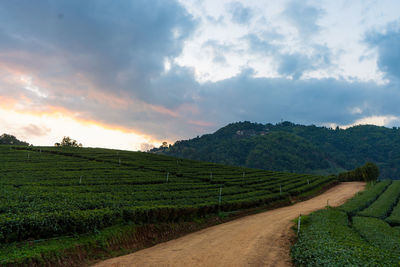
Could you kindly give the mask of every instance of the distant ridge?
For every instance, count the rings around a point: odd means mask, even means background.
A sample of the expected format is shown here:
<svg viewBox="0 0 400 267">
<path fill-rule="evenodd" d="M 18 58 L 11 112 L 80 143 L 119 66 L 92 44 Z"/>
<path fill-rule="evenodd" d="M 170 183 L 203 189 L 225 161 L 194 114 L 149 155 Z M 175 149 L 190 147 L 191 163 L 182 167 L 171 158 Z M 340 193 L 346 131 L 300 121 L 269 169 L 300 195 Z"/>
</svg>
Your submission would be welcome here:
<svg viewBox="0 0 400 267">
<path fill-rule="evenodd" d="M 15 136 L 8 134 L 3 134 L 1 135 L 0 136 L 0 145 L 17 145 L 28 146 L 29 144 L 29 143 L 22 141 L 18 140 Z"/>
<path fill-rule="evenodd" d="M 156 148 L 150 152 L 192 159 L 233 165 L 283 171 L 318 173 L 323 174 L 340 172 L 346 170 L 350 170 L 369 161 L 375 162 L 381 169 L 381 178 L 400 179 L 400 129 L 396 127 L 390 128 L 369 125 L 355 126 L 347 129 L 320 127 L 314 125 L 306 126 L 285 121 L 277 124 L 262 124 L 245 121 L 230 124 L 218 130 L 212 134 L 208 134 L 188 140 L 178 141 L 173 146 Z"/>
</svg>

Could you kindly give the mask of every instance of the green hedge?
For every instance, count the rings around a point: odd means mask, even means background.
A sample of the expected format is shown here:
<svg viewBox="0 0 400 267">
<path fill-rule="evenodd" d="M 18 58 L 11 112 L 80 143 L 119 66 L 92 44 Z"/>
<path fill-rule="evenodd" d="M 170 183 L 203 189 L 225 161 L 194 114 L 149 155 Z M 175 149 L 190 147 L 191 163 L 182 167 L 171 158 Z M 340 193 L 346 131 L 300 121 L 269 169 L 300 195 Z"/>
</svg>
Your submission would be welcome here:
<svg viewBox="0 0 400 267">
<path fill-rule="evenodd" d="M 341 206 L 340 207 L 341 210 L 346 212 L 347 213 L 351 216 L 353 216 L 358 212 L 366 208 L 367 207 L 377 199 L 386 189 L 391 183 L 391 181 L 382 181 L 384 182 L 379 182 L 365 191 L 359 193 L 354 197 Z"/>
<path fill-rule="evenodd" d="M 368 207 L 357 214 L 364 216 L 367 216 L 374 217 L 382 219 L 386 218 L 392 210 L 395 204 L 397 203 L 400 196 L 400 181 L 393 181 L 391 185 L 383 192 L 383 194 L 379 196 L 379 198 Z"/>
<path fill-rule="evenodd" d="M 0 243 L 46 238 L 87 233 L 120 223 L 131 222 L 139 224 L 191 220 L 221 211 L 231 211 L 266 205 L 290 204 L 289 197 L 310 192 L 333 181 L 334 177 L 277 172 L 229 166 L 211 163 L 186 160 L 153 154 L 103 149 L 82 148 L 28 147 L 0 147 L 0 158 L 2 158 L 0 173 Z M 221 203 L 219 203 L 220 188 L 222 188 Z"/>
<path fill-rule="evenodd" d="M 276 193 L 268 195 L 256 197 L 245 200 L 239 200 L 221 203 L 221 205 L 215 204 L 192 206 L 159 206 L 137 207 L 128 207 L 112 209 L 107 208 L 103 209 L 67 211 L 66 212 L 40 213 L 29 214 L 22 216 L 0 216 L 0 243 L 7 243 L 29 239 L 35 239 L 48 238 L 56 236 L 80 234 L 96 231 L 115 224 L 123 222 L 132 222 L 138 224 L 183 221 L 190 221 L 196 218 L 203 217 L 221 211 L 230 211 L 272 204 L 281 201 L 290 203 L 287 193 L 280 194 Z"/>
<path fill-rule="evenodd" d="M 353 228 L 366 240 L 372 245 L 380 248 L 385 250 L 389 250 L 393 253 L 400 257 L 400 232 L 392 227 L 384 221 L 376 218 L 366 217 L 360 217 L 356 216 L 352 218 L 353 224 Z"/>
<path fill-rule="evenodd" d="M 323 266 L 398 266 L 399 262 L 398 255 L 387 250 L 376 247 L 367 242 L 356 232 L 349 226 L 347 214 L 336 209 L 330 209 L 318 211 L 310 215 L 307 224 L 302 226 L 297 242 L 292 248 L 291 252 L 295 266 L 308 266 L 312 267 Z"/>
<path fill-rule="evenodd" d="M 394 208 L 391 214 L 386 220 L 389 224 L 396 226 L 400 226 L 400 202 L 398 202 L 396 206 Z"/>
</svg>

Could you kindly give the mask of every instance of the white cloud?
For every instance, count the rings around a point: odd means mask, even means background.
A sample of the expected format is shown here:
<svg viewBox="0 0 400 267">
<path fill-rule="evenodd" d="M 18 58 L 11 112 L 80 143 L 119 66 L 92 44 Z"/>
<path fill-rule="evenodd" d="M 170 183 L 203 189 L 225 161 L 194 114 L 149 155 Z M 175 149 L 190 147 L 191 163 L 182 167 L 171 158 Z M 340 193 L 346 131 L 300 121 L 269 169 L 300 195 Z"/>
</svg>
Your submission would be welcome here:
<svg viewBox="0 0 400 267">
<path fill-rule="evenodd" d="M 48 94 L 44 92 L 42 88 L 40 88 L 34 84 L 33 85 L 33 81 L 32 77 L 27 76 L 23 76 L 19 79 L 23 82 L 24 86 L 24 89 L 33 93 L 37 96 L 41 98 L 47 98 L 48 96 Z"/>
<path fill-rule="evenodd" d="M 400 7 L 399 3 L 393 0 L 375 1 L 348 1 L 344 0 L 334 1 L 266 1 L 221 1 L 206 0 L 201 1 L 180 1 L 195 17 L 201 21 L 198 32 L 192 38 L 186 42 L 183 52 L 176 60 L 179 65 L 194 68 L 197 80 L 201 82 L 214 82 L 233 77 L 239 73 L 241 69 L 250 67 L 254 69 L 257 77 L 287 77 L 287 74 L 279 74 L 279 53 L 288 54 L 296 54 L 312 59 L 317 55 L 318 51 L 312 51 L 312 46 L 320 46 L 328 48 L 326 52 L 332 55 L 330 63 L 311 70 L 305 71 L 301 77 L 305 79 L 314 78 L 326 78 L 343 79 L 349 82 L 359 81 L 366 82 L 371 81 L 384 86 L 387 82 L 377 65 L 377 54 L 369 49 L 363 42 L 365 32 L 378 25 L 383 25 L 399 17 L 398 13 L 392 10 Z M 272 31 L 279 33 L 279 37 L 268 36 L 267 41 L 280 48 L 273 52 L 274 59 L 268 54 L 262 55 L 248 47 L 243 37 L 250 34 L 254 34 L 259 36 Z M 226 59 L 225 64 L 221 65 L 212 61 L 212 55 L 201 46 L 210 40 L 222 43 L 229 43 L 233 49 L 219 52 Z M 231 14 L 224 6 L 231 6 L 232 2 L 252 10 L 250 23 L 245 25 L 238 24 L 230 20 Z M 210 17 L 220 20 L 224 18 L 222 23 L 215 25 L 215 21 L 210 21 Z M 308 14 L 310 19 L 305 19 L 304 15 Z"/>
<path fill-rule="evenodd" d="M 340 128 L 346 129 L 353 126 L 360 125 L 370 125 L 385 126 L 389 127 L 393 125 L 394 124 L 400 124 L 400 116 L 388 115 L 383 115 L 381 116 L 371 116 L 362 118 L 355 121 L 354 123 L 346 125 L 339 125 Z M 335 126 L 335 123 L 330 125 Z"/>
</svg>

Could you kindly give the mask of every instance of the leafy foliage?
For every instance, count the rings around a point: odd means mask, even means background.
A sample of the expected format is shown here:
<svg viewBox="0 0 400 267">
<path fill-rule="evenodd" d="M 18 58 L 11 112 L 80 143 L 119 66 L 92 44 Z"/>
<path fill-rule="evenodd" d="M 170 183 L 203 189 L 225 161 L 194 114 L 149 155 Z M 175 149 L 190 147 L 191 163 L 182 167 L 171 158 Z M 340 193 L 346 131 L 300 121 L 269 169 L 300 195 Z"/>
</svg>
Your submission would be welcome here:
<svg viewBox="0 0 400 267">
<path fill-rule="evenodd" d="M 369 207 L 358 213 L 359 215 L 366 216 L 374 217 L 382 219 L 386 218 L 392 210 L 394 206 L 398 201 L 400 196 L 400 181 L 394 181 L 376 201 L 372 203 Z"/>
<path fill-rule="evenodd" d="M 396 227 L 392 227 L 383 220 L 390 212 L 392 207 L 398 200 L 400 196 L 400 182 L 394 181 L 391 185 L 389 181 L 371 184 L 367 190 L 357 195 L 345 204 L 338 208 L 330 208 L 313 213 L 308 218 L 302 228 L 297 242 L 292 249 L 292 256 L 295 263 L 299 266 L 398 266 L 400 263 L 400 232 Z M 354 216 L 358 210 L 361 210 L 366 207 L 368 208 L 358 214 L 363 216 Z M 391 215 L 386 221 L 395 214 L 397 206 Z"/>
<path fill-rule="evenodd" d="M 358 212 L 369 206 L 372 203 L 382 194 L 391 183 L 391 181 L 384 181 L 378 183 L 374 186 L 370 188 L 370 189 L 357 194 L 357 195 L 345 203 L 344 205 L 340 206 L 340 209 L 344 211 L 350 215 L 351 216 L 353 216 Z"/>
<path fill-rule="evenodd" d="M 29 144 L 29 143 L 22 141 L 18 140 L 15 136 L 7 134 L 2 134 L 0 137 L 0 145 L 15 145 L 28 146 Z"/>
<path fill-rule="evenodd" d="M 307 224 L 303 226 L 297 242 L 292 248 L 292 255 L 294 262 L 297 266 L 386 266 L 395 266 L 399 263 L 398 254 L 380 248 L 372 245 L 366 241 L 355 231 L 349 225 L 348 218 L 345 213 L 335 209 L 331 209 L 322 210 L 314 213 L 309 216 Z"/>
<path fill-rule="evenodd" d="M 353 228 L 366 240 L 370 243 L 377 247 L 382 249 L 389 250 L 396 254 L 400 257 L 400 233 L 398 230 L 391 227 L 384 221 L 376 218 L 366 217 L 360 217 L 356 216 L 352 218 L 353 222 Z"/>
<path fill-rule="evenodd" d="M 204 217 L 220 211 L 229 211 L 277 203 L 289 203 L 289 197 L 303 194 L 335 182 L 336 177 L 330 176 L 305 175 L 235 167 L 175 158 L 147 153 L 121 151 L 102 149 L 68 147 L 16 147 L 0 146 L 0 224 L 0 243 L 78 234 L 92 232 L 112 225 L 128 223 L 148 223 L 171 222 Z"/>
<path fill-rule="evenodd" d="M 398 202 L 396 206 L 394 208 L 391 214 L 386 220 L 389 224 L 393 225 L 400 226 L 400 202 Z"/>
<path fill-rule="evenodd" d="M 388 128 L 369 125 L 357 126 L 346 129 L 332 129 L 324 127 L 307 126 L 284 122 L 276 124 L 261 124 L 246 122 L 239 122 L 227 125 L 212 134 L 208 134 L 185 141 L 178 141 L 172 146 L 152 150 L 153 153 L 158 153 L 185 158 L 240 166 L 255 167 L 270 170 L 316 173 L 339 173 L 345 170 L 351 170 L 368 162 L 376 162 L 380 169 L 382 178 L 397 179 L 400 175 L 400 128 Z"/>
<path fill-rule="evenodd" d="M 368 182 L 375 181 L 378 179 L 379 175 L 379 169 L 375 164 L 371 162 L 367 162 L 364 166 L 360 167 L 357 168 L 348 172 L 340 173 L 338 176 L 339 180 L 344 181 L 364 181 Z"/>
<path fill-rule="evenodd" d="M 77 142 L 76 140 L 69 138 L 71 137 L 64 136 L 61 142 L 62 143 L 55 143 L 55 146 L 58 147 L 82 147 L 82 144 Z"/>
</svg>

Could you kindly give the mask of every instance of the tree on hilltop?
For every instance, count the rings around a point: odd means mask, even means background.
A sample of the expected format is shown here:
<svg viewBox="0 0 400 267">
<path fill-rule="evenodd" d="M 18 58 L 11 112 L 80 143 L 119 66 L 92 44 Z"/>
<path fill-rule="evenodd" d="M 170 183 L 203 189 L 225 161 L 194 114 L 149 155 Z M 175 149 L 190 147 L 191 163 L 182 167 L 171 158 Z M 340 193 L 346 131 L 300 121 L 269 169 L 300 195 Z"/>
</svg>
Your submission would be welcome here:
<svg viewBox="0 0 400 267">
<path fill-rule="evenodd" d="M 0 137 L 0 144 L 3 145 L 17 145 L 28 146 L 29 144 L 29 143 L 22 141 L 18 140 L 15 136 L 7 134 L 2 134 Z"/>
<path fill-rule="evenodd" d="M 82 147 L 82 144 L 77 142 L 76 140 L 69 138 L 71 137 L 65 136 L 64 136 L 61 142 L 62 143 L 55 143 L 55 146 L 58 147 Z"/>
</svg>

